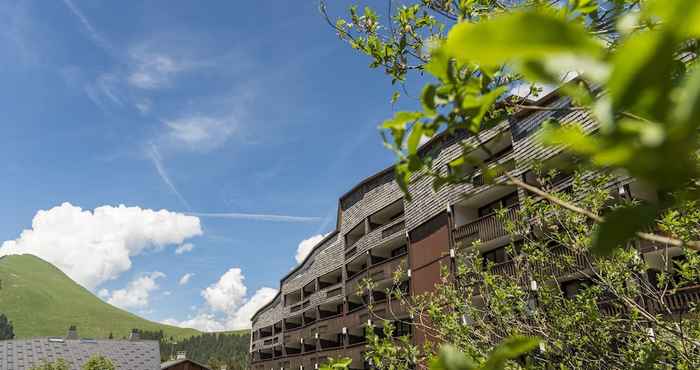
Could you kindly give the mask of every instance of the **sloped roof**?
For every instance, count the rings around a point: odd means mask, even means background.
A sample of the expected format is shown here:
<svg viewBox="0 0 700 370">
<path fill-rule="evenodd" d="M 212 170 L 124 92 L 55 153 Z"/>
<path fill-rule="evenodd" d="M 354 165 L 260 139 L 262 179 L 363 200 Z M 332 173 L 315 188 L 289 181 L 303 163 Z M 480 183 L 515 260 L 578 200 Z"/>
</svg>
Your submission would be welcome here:
<svg viewBox="0 0 700 370">
<path fill-rule="evenodd" d="M 158 341 L 150 340 L 106 340 L 72 339 L 42 337 L 29 339 L 0 341 L 0 370 L 27 370 L 34 366 L 53 361 L 61 358 L 68 362 L 71 370 L 80 370 L 81 366 L 92 356 L 98 354 L 106 357 L 113 361 L 118 370 L 160 370 L 160 353 Z"/>
<path fill-rule="evenodd" d="M 185 362 L 189 362 L 203 368 L 204 369 L 211 370 L 210 368 L 202 364 L 189 359 L 180 359 L 178 360 L 173 360 L 165 362 L 160 365 L 161 370 L 164 370 L 177 365 Z"/>
</svg>

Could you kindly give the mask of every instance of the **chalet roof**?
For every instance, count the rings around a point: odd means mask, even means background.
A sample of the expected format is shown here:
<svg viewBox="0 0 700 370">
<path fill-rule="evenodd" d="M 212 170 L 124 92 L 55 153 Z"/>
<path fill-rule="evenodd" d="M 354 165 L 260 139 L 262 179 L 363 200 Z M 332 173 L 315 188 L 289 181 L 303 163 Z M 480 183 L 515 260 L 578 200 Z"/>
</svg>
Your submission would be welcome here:
<svg viewBox="0 0 700 370">
<path fill-rule="evenodd" d="M 165 362 L 160 365 L 161 370 L 165 370 L 182 363 L 187 362 L 194 364 L 204 369 L 211 370 L 210 368 L 200 363 L 194 361 L 190 359 L 180 359 L 178 360 L 172 360 Z"/>
<path fill-rule="evenodd" d="M 112 360 L 118 370 L 159 370 L 160 358 L 159 342 L 152 340 L 107 340 L 73 339 L 42 337 L 38 338 L 0 341 L 0 370 L 26 370 L 36 365 L 61 359 L 69 363 L 71 370 L 79 370 L 89 358 L 95 355 L 102 355 Z"/>
</svg>

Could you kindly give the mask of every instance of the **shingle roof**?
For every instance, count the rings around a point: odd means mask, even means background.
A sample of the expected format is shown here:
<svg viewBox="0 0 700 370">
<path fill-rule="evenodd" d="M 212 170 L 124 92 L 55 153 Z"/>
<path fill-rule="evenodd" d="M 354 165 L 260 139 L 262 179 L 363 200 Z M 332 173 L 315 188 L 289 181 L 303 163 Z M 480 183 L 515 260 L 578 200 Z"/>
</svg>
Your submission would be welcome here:
<svg viewBox="0 0 700 370">
<path fill-rule="evenodd" d="M 160 365 L 161 370 L 167 369 L 171 367 L 179 364 L 185 362 L 189 362 L 197 365 L 205 369 L 209 369 L 210 368 L 206 366 L 189 359 L 181 359 L 177 360 L 173 360 L 165 362 Z"/>
<path fill-rule="evenodd" d="M 98 354 L 110 358 L 119 370 L 155 370 L 160 369 L 160 353 L 158 341 L 148 340 L 129 341 L 125 340 L 94 340 L 84 339 L 72 340 L 61 338 L 49 338 L 45 337 L 21 340 L 8 340 L 0 341 L 0 370 L 28 370 L 33 366 L 52 361 L 62 358 L 70 364 L 72 370 L 78 370 L 93 355 Z"/>
</svg>

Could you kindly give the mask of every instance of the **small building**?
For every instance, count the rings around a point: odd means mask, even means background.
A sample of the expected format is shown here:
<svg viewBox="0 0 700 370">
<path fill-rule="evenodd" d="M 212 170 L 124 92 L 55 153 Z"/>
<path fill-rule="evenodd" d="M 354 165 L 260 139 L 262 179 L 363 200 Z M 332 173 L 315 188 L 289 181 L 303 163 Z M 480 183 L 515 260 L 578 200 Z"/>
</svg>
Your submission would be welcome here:
<svg viewBox="0 0 700 370">
<path fill-rule="evenodd" d="M 160 355 L 159 342 L 154 340 L 140 340 L 138 332 L 133 331 L 128 340 L 102 340 L 79 338 L 75 327 L 70 327 L 67 337 L 43 337 L 27 339 L 7 340 L 0 341 L 0 370 L 27 370 L 35 366 L 61 359 L 65 360 L 69 365 L 71 370 L 79 370 L 93 355 L 100 355 L 110 359 L 118 370 L 157 370 L 160 362 Z"/>
<path fill-rule="evenodd" d="M 163 370 L 213 370 L 206 366 L 189 359 L 184 358 L 182 359 L 177 359 L 169 361 L 162 363 L 160 369 Z"/>
</svg>

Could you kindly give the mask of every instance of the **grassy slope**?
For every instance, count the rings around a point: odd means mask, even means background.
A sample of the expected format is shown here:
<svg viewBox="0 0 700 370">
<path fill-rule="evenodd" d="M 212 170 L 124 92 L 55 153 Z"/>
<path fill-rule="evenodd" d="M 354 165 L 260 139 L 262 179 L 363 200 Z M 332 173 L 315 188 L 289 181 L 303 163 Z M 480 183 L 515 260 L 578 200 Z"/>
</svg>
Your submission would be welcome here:
<svg viewBox="0 0 700 370">
<path fill-rule="evenodd" d="M 86 289 L 76 283 L 54 266 L 34 256 L 28 255 L 14 255 L 0 258 L 0 278 L 2 285 L 0 292 L 0 313 L 4 313 L 12 321 L 16 337 L 21 338 L 40 336 L 65 336 L 68 326 L 75 324 L 81 337 L 105 338 L 112 332 L 115 338 L 126 337 L 132 328 L 147 330 L 163 330 L 166 336 L 185 337 L 200 334 L 196 330 L 179 328 L 149 321 L 105 303 Z"/>
</svg>

